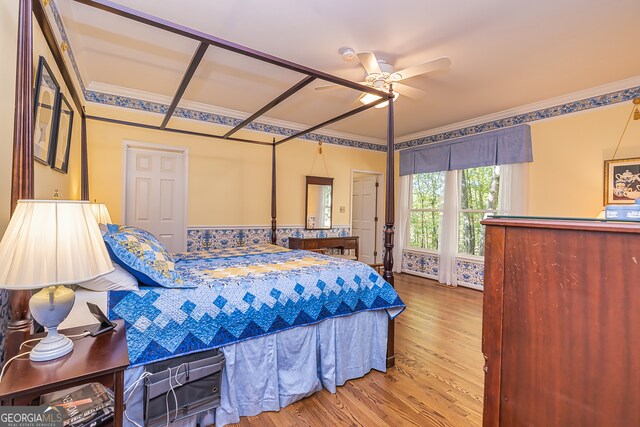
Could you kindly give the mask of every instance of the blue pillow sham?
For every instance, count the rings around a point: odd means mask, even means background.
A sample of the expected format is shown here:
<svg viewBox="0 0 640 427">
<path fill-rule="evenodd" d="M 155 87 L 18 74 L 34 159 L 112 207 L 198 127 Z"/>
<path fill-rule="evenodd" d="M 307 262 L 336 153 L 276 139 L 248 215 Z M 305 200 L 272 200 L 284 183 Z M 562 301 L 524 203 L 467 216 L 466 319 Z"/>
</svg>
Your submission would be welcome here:
<svg viewBox="0 0 640 427">
<path fill-rule="evenodd" d="M 159 286 L 167 288 L 194 288 L 194 285 L 186 284 L 180 274 L 175 269 L 175 261 L 162 244 L 151 233 L 132 227 L 126 227 L 109 224 L 107 233 L 103 237 L 108 251 L 112 259 L 132 274 L 143 284 L 151 286 Z"/>
<path fill-rule="evenodd" d="M 131 226 L 120 225 L 114 224 L 107 224 L 107 230 L 111 232 L 128 231 L 142 234 L 159 246 L 166 252 L 169 253 L 169 252 L 161 241 L 156 238 L 152 233 L 146 230 L 139 228 Z M 169 254 L 172 258 L 174 263 L 180 261 L 181 257 L 174 254 Z"/>
</svg>

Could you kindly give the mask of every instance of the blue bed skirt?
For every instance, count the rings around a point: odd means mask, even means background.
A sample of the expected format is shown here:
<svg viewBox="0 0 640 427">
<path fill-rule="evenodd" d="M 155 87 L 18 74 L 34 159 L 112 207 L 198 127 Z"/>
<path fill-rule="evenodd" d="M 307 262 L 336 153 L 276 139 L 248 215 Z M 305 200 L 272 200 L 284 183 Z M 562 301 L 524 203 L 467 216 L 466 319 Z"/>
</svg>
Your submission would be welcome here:
<svg viewBox="0 0 640 427">
<path fill-rule="evenodd" d="M 211 425 L 215 422 L 217 427 L 239 422 L 241 416 L 252 416 L 264 411 L 275 411 L 325 388 L 332 393 L 349 379 L 362 377 L 372 369 L 385 372 L 388 325 L 388 316 L 385 310 L 359 312 L 352 315 L 327 319 L 319 323 L 288 330 L 221 347 L 227 361 L 223 372 L 221 394 L 221 407 L 216 410 L 171 424 L 177 426 Z M 143 400 L 142 387 L 138 387 L 127 403 L 127 416 L 142 426 Z M 143 365 L 126 370 L 125 375 L 125 389 L 134 383 L 144 371 Z M 125 425 L 134 425 L 125 418 Z"/>
</svg>

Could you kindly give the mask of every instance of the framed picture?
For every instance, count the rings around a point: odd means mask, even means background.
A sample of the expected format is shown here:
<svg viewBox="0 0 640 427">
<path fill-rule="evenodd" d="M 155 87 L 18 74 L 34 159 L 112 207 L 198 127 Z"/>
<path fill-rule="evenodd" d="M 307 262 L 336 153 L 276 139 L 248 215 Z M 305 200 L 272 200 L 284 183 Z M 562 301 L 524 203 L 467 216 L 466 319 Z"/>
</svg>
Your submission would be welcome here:
<svg viewBox="0 0 640 427">
<path fill-rule="evenodd" d="M 636 199 L 640 198 L 640 158 L 629 158 L 631 159 L 609 160 L 604 162 L 604 205 L 617 204 L 633 204 Z"/>
<path fill-rule="evenodd" d="M 53 148 L 54 152 L 54 160 L 51 166 L 54 169 L 63 173 L 67 173 L 73 124 L 73 119 L 74 113 L 69 103 L 61 92 L 59 95 L 55 132 L 55 143 Z"/>
<path fill-rule="evenodd" d="M 37 69 L 34 100 L 34 132 L 33 136 L 34 146 L 34 156 L 36 160 L 44 164 L 53 165 L 54 157 L 53 146 L 55 143 L 55 119 L 57 115 L 57 103 L 59 99 L 60 88 L 50 68 L 43 57 L 40 56 Z"/>
</svg>

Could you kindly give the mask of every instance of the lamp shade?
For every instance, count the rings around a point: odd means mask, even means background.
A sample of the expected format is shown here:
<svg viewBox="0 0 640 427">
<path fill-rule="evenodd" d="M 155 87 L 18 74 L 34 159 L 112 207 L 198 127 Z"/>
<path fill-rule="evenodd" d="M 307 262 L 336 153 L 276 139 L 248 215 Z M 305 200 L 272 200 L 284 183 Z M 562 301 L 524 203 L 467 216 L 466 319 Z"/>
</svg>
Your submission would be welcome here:
<svg viewBox="0 0 640 427">
<path fill-rule="evenodd" d="M 99 224 L 111 224 L 112 222 L 106 205 L 102 203 L 92 203 L 91 206 L 94 216 Z"/>
<path fill-rule="evenodd" d="M 83 281 L 89 280 L 112 271 L 113 267 L 93 212 L 89 203 L 81 201 L 43 200 L 20 200 L 0 244 L 0 288 L 13 289 L 36 289 L 52 285 L 74 284 Z"/>
</svg>

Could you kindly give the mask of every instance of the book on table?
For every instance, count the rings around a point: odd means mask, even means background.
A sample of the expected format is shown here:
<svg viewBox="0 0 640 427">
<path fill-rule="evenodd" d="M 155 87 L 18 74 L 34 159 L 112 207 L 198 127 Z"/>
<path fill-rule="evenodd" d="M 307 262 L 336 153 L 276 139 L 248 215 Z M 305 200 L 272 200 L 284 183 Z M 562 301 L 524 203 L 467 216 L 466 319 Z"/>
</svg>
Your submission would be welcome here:
<svg viewBox="0 0 640 427">
<path fill-rule="evenodd" d="M 58 408 L 62 411 L 63 417 L 63 425 L 71 427 L 97 427 L 113 418 L 114 410 L 114 399 L 113 392 L 100 383 L 89 383 L 83 385 L 43 395 L 40 399 L 40 405 L 45 405 Z"/>
</svg>

